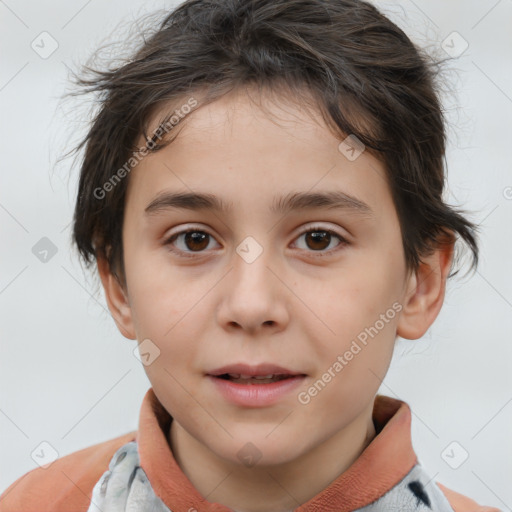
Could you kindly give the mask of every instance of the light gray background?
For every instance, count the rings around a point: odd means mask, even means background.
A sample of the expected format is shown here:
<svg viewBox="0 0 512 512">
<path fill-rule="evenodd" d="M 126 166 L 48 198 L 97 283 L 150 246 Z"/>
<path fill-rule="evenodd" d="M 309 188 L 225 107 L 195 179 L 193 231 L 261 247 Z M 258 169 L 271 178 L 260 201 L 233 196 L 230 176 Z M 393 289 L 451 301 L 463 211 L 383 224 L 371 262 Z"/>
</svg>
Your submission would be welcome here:
<svg viewBox="0 0 512 512">
<path fill-rule="evenodd" d="M 56 161 L 83 130 L 83 108 L 58 101 L 66 87 L 67 67 L 84 61 L 106 39 L 118 39 L 112 32 L 122 19 L 128 23 L 152 9 L 173 6 L 174 2 L 130 0 L 74 1 L 0 0 L 0 85 L 1 123 L 0 222 L 1 233 L 0 298 L 1 323 L 0 382 L 0 491 L 38 464 L 30 456 L 46 440 L 61 456 L 137 429 L 140 403 L 150 384 L 133 352 L 137 342 L 124 339 L 116 329 L 102 296 L 96 301 L 93 281 L 85 276 L 70 246 L 70 224 L 76 187 L 77 170 L 70 171 L 71 159 L 56 166 Z M 474 212 L 470 219 L 482 224 L 480 268 L 474 276 L 450 281 L 443 311 L 425 337 L 417 341 L 398 340 L 395 357 L 380 392 L 406 400 L 413 410 L 413 442 L 419 458 L 435 480 L 484 504 L 512 511 L 512 248 L 511 237 L 512 211 L 512 63 L 512 0 L 430 0 L 405 0 L 398 2 L 375 2 L 419 44 L 441 52 L 444 39 L 457 50 L 463 40 L 453 40 L 455 30 L 470 44 L 467 50 L 451 62 L 450 85 L 444 100 L 451 124 L 448 156 L 450 200 Z M 30 47 L 43 31 L 48 31 L 60 46 L 45 60 Z M 32 248 L 42 237 L 48 237 L 59 251 L 44 264 L 32 252 Z M 466 450 L 470 457 L 457 469 L 450 468 L 463 454 Z M 443 459 L 442 452 L 455 440 L 454 444 Z"/>
</svg>

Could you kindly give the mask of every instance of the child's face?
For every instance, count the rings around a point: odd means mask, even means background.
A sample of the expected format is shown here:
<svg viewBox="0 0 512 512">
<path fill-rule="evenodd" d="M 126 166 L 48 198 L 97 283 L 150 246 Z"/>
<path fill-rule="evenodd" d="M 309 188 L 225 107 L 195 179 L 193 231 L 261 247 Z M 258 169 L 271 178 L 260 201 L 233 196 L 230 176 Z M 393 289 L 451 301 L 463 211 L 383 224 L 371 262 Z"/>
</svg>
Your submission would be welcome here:
<svg viewBox="0 0 512 512">
<path fill-rule="evenodd" d="M 144 158 L 131 173 L 123 229 L 124 257 L 127 285 L 127 306 L 116 319 L 125 336 L 154 342 L 161 354 L 145 369 L 158 398 L 174 418 L 177 426 L 220 457 L 240 465 L 239 450 L 251 441 L 262 456 L 259 464 L 292 461 L 353 424 L 367 425 L 375 395 L 388 368 L 401 315 L 400 309 L 410 292 L 411 280 L 406 271 L 399 223 L 382 164 L 366 151 L 352 162 L 338 149 L 339 143 L 318 116 L 316 124 L 299 107 L 266 105 L 278 117 L 275 123 L 244 96 L 231 95 L 193 112 L 176 128 L 183 131 L 168 147 Z M 293 388 L 272 402 L 236 403 L 225 397 L 210 372 L 235 363 L 271 363 L 305 375 Z M 296 193 L 327 193 L 348 193 L 367 205 L 369 211 L 353 208 L 304 207 L 285 213 L 273 213 L 274 201 Z M 146 207 L 164 192 L 212 194 L 232 209 L 228 212 L 173 207 L 145 212 Z M 207 238 L 177 237 L 172 245 L 164 243 L 174 234 L 189 228 L 208 234 Z M 342 242 L 333 234 L 330 239 L 320 233 L 330 229 L 349 243 Z"/>
</svg>

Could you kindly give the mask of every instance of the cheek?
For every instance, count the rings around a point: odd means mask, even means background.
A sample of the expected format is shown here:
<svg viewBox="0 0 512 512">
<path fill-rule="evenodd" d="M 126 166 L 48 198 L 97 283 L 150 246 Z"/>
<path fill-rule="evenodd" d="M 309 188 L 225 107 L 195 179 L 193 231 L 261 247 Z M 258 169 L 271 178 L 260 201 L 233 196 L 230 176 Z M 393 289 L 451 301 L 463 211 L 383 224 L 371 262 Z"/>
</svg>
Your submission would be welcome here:
<svg viewBox="0 0 512 512">
<path fill-rule="evenodd" d="M 125 261 L 131 307 L 136 327 L 141 336 L 162 338 L 170 334 L 170 330 L 192 309 L 199 299 L 201 290 L 194 290 L 194 286 L 185 281 L 183 273 L 166 261 L 164 251 L 155 253 L 134 247 L 133 251 L 127 255 Z"/>
<path fill-rule="evenodd" d="M 190 270 L 173 266 L 169 261 L 161 262 L 159 256 L 151 261 L 149 255 L 145 258 L 141 250 L 141 255 L 133 254 L 127 266 L 128 283 L 133 319 L 139 341 L 148 338 L 157 344 L 162 353 L 161 361 L 167 366 L 176 368 L 181 361 L 181 368 L 185 362 L 194 368 L 194 359 L 197 355 L 199 341 L 204 338 L 204 332 L 207 328 L 206 324 L 211 318 L 211 300 L 208 294 L 218 281 L 211 272 L 209 276 L 203 275 L 191 275 Z"/>
<path fill-rule="evenodd" d="M 339 276 L 320 292 L 318 287 L 314 308 L 324 325 L 316 321 L 315 325 L 322 328 L 324 335 L 314 334 L 311 329 L 312 323 L 308 321 L 310 336 L 318 341 L 317 353 L 324 365 L 326 370 L 337 361 L 338 355 L 344 358 L 343 371 L 335 374 L 342 375 L 348 389 L 353 389 L 367 381 L 373 382 L 385 373 L 392 355 L 396 334 L 396 327 L 401 306 L 399 302 L 402 279 L 399 266 L 386 259 L 381 260 L 360 258 L 357 265 L 351 265 L 350 269 L 340 270 Z"/>
<path fill-rule="evenodd" d="M 382 269 L 388 273 L 384 278 L 374 265 L 372 271 L 368 267 L 361 270 L 350 268 L 350 272 L 342 272 L 339 279 L 330 282 L 329 287 L 320 289 L 314 300 L 312 309 L 319 312 L 318 316 L 323 320 L 326 327 L 326 333 L 331 335 L 325 339 L 342 339 L 346 340 L 354 338 L 366 328 L 374 324 L 391 309 L 386 318 L 386 326 L 384 330 L 389 330 L 389 326 L 394 324 L 395 312 L 392 305 L 400 299 L 400 281 L 393 271 L 388 268 Z"/>
</svg>

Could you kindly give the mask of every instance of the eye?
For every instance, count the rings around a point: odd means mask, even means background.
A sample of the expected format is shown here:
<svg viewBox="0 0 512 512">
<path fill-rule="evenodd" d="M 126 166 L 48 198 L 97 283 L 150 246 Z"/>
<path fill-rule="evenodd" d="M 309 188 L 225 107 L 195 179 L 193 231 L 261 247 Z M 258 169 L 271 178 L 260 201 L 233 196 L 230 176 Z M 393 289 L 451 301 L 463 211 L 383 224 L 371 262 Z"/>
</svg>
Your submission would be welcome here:
<svg viewBox="0 0 512 512">
<path fill-rule="evenodd" d="M 310 250 L 320 254 L 314 254 L 315 258 L 317 256 L 322 257 L 336 251 L 349 244 L 349 242 L 342 236 L 336 232 L 320 226 L 313 226 L 304 231 L 298 236 L 297 241 L 304 237 L 306 247 L 298 247 L 301 249 Z M 338 242 L 333 249 L 326 251 L 325 249 L 329 247 L 334 239 L 338 239 Z"/>
<path fill-rule="evenodd" d="M 211 248 L 209 245 L 213 238 L 210 234 L 197 228 L 191 228 L 174 234 L 164 242 L 169 246 L 169 250 L 182 256 L 187 257 L 194 257 L 191 253 L 204 252 L 205 249 Z M 175 247 L 175 242 L 178 242 L 178 248 Z"/>
<path fill-rule="evenodd" d="M 312 226 L 298 235 L 297 240 L 300 240 L 303 236 L 307 247 L 299 247 L 299 249 L 313 251 L 315 257 L 322 257 L 337 251 L 350 243 L 343 236 L 332 230 L 319 226 Z M 198 228 L 188 228 L 188 229 L 178 232 L 169 237 L 164 243 L 168 247 L 170 251 L 184 257 L 194 257 L 194 253 L 201 253 L 210 248 L 210 242 L 215 239 L 207 232 Z M 332 243 L 334 239 L 338 240 L 337 244 L 329 250 L 325 251 Z"/>
</svg>

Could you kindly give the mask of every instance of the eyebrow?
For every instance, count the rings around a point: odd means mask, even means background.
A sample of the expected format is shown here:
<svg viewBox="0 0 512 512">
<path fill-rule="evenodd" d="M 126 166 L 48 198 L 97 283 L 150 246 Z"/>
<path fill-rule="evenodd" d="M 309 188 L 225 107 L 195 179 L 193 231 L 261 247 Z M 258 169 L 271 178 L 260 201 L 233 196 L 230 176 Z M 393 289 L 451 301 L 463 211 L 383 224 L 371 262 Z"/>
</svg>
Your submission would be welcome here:
<svg viewBox="0 0 512 512">
<path fill-rule="evenodd" d="M 304 209 L 335 209 L 354 213 L 363 217 L 375 217 L 374 212 L 366 203 L 351 195 L 341 191 L 321 191 L 317 192 L 292 192 L 282 197 L 274 197 L 270 211 L 275 214 L 283 214 Z M 195 192 L 185 193 L 165 191 L 158 194 L 148 205 L 145 209 L 145 215 L 152 215 L 170 209 L 203 210 L 229 214 L 232 210 L 232 203 L 227 203 L 220 198 L 212 194 Z"/>
</svg>

